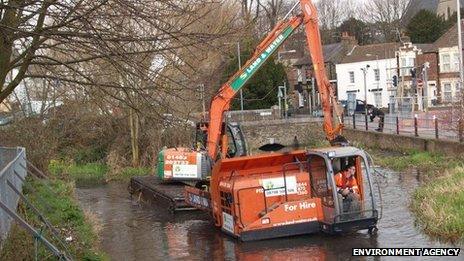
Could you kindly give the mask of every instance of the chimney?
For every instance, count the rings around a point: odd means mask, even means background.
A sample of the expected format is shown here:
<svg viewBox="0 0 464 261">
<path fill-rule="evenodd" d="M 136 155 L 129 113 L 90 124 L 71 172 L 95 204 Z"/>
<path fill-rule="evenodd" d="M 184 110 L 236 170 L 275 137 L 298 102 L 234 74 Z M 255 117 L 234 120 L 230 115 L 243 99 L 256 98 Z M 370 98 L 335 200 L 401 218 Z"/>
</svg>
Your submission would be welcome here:
<svg viewBox="0 0 464 261">
<path fill-rule="evenodd" d="M 358 43 L 355 37 L 350 35 L 350 33 L 345 31 L 346 32 L 342 32 L 341 39 L 341 43 L 343 44 L 344 48 L 348 49 L 352 48 L 357 45 L 358 45 Z"/>
</svg>

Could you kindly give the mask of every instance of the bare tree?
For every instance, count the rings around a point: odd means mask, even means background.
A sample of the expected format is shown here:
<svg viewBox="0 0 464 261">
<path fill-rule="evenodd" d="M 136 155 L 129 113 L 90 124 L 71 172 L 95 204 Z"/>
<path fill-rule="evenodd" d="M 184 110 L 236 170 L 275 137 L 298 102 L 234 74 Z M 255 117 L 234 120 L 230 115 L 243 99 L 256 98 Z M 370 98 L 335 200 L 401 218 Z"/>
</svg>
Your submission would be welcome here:
<svg viewBox="0 0 464 261">
<path fill-rule="evenodd" d="M 282 13 L 284 6 L 284 0 L 266 0 L 264 1 L 260 1 L 259 4 L 263 9 L 265 13 L 269 27 L 272 30 L 275 26 L 279 19 L 279 17 Z"/>
<path fill-rule="evenodd" d="M 317 2 L 317 8 L 318 10 L 321 30 L 330 30 L 335 28 L 341 24 L 343 20 L 350 15 L 350 4 L 348 0 L 336 0 L 326 1 L 322 0 L 322 1 Z"/>
<path fill-rule="evenodd" d="M 199 0 L 178 0 L 175 4 L 167 0 L 43 0 L 39 1 L 11 0 L 1 2 L 0 25 L 1 30 L 0 41 L 0 102 L 6 99 L 25 78 L 44 78 L 60 82 L 62 86 L 79 87 L 84 94 L 91 92 L 91 88 L 98 88 L 110 98 L 125 102 L 125 98 L 119 94 L 134 91 L 142 93 L 158 91 L 158 93 L 173 93 L 165 86 L 187 87 L 186 83 L 173 78 L 171 74 L 162 73 L 168 70 L 183 70 L 188 67 L 194 71 L 195 64 L 186 64 L 182 56 L 187 54 L 196 55 L 203 48 L 211 48 L 214 40 L 230 34 L 231 16 L 225 15 L 221 8 L 222 2 Z M 124 86 L 112 77 L 122 72 L 147 83 L 140 88 L 133 86 Z M 203 18 L 214 15 L 223 20 L 214 24 L 203 24 Z M 148 63 L 140 63 L 141 59 L 153 59 Z M 41 67 L 43 70 L 31 70 L 31 66 Z M 11 81 L 6 80 L 8 75 L 13 75 Z"/>
<path fill-rule="evenodd" d="M 386 38 L 386 40 L 392 40 L 396 39 L 396 30 L 400 30 L 400 21 L 403 16 L 404 15 L 411 0 L 370 0 L 366 2 L 364 9 L 363 15 L 364 21 L 375 23 L 382 32 Z"/>
</svg>

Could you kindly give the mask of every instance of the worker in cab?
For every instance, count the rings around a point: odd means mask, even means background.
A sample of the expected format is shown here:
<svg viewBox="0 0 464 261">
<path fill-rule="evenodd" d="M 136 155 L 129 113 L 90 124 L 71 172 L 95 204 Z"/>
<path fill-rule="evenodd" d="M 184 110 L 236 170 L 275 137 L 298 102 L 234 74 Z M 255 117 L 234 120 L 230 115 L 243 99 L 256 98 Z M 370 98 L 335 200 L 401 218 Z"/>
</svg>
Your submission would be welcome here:
<svg viewBox="0 0 464 261">
<path fill-rule="evenodd" d="M 360 201 L 359 189 L 355 175 L 356 173 L 356 167 L 353 165 L 349 165 L 349 166 L 335 175 L 335 181 L 337 189 L 338 194 L 339 202 L 342 202 L 343 206 L 343 213 L 354 212 L 359 211 L 359 199 Z"/>
</svg>

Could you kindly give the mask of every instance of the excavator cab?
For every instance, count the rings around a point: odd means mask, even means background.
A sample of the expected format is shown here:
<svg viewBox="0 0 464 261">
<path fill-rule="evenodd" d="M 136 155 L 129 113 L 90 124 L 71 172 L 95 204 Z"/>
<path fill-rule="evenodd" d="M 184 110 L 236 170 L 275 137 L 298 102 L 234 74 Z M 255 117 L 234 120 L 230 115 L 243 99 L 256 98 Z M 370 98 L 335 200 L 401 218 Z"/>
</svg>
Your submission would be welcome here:
<svg viewBox="0 0 464 261">
<path fill-rule="evenodd" d="M 231 158 L 245 156 L 248 154 L 246 142 L 240 124 L 233 122 L 228 122 L 223 124 L 223 129 L 222 133 L 226 133 L 223 136 L 224 142 L 221 142 L 221 144 L 226 144 L 225 148 L 220 151 L 226 151 L 225 158 Z M 201 122 L 197 124 L 195 140 L 195 146 L 198 149 L 206 149 L 206 144 L 208 136 L 208 123 Z"/>
<path fill-rule="evenodd" d="M 321 223 L 322 231 L 333 234 L 350 231 L 355 231 L 365 229 L 371 230 L 375 228 L 378 220 L 378 211 L 373 191 L 373 183 L 367 159 L 366 153 L 362 150 L 352 147 L 337 147 L 333 148 L 317 149 L 308 152 L 308 158 L 309 170 L 312 190 L 316 197 L 321 198 L 323 215 L 324 217 Z M 347 167 L 354 165 L 356 170 L 354 177 L 359 188 L 359 191 L 355 192 L 353 197 L 345 197 L 338 193 L 336 184 L 335 175 Z"/>
<path fill-rule="evenodd" d="M 213 161 L 206 151 L 206 144 L 208 137 L 208 123 L 199 122 L 196 127 L 195 142 L 193 148 L 177 148 L 163 149 L 158 155 L 157 174 L 162 181 L 169 182 L 204 182 L 210 178 Z M 220 149 L 222 158 L 233 158 L 247 155 L 247 148 L 243 133 L 238 123 L 223 123 L 222 140 Z"/>
</svg>

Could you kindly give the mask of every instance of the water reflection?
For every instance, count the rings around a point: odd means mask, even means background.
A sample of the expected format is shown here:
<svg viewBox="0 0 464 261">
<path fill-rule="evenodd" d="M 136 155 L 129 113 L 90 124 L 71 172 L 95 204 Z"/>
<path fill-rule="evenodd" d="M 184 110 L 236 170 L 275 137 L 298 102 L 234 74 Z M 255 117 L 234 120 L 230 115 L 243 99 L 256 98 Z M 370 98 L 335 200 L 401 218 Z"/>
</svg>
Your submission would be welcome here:
<svg viewBox="0 0 464 261">
<path fill-rule="evenodd" d="M 380 222 L 378 236 L 370 236 L 364 231 L 342 236 L 334 236 L 319 234 L 243 243 L 226 236 L 213 226 L 205 214 L 198 212 L 185 213 L 173 215 L 155 206 L 139 205 L 135 200 L 131 200 L 126 189 L 127 184 L 113 184 L 92 188 L 84 188 L 78 189 L 78 196 L 82 205 L 96 213 L 102 223 L 103 227 L 101 234 L 102 248 L 111 256 L 112 260 L 274 260 L 341 260 L 351 259 L 352 247 L 451 247 L 450 243 L 442 243 L 432 240 L 420 232 L 414 225 L 414 220 L 408 208 L 409 204 L 409 194 L 420 184 L 417 175 L 395 173 L 383 171 L 385 177 L 378 178 L 383 194 L 383 218 Z"/>
</svg>

